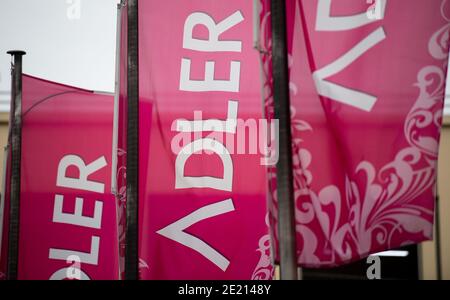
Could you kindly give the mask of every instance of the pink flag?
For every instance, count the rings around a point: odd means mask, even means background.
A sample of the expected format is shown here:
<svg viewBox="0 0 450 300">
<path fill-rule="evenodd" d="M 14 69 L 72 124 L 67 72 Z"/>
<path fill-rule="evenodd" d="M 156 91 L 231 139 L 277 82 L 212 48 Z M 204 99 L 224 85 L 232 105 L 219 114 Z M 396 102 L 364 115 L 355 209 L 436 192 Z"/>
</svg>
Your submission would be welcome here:
<svg viewBox="0 0 450 300">
<path fill-rule="evenodd" d="M 119 275 L 118 244 L 116 206 L 114 197 L 111 193 L 111 147 L 113 112 L 113 97 L 54 83 L 24 75 L 23 80 L 21 186 L 18 279 L 117 279 Z"/>
<path fill-rule="evenodd" d="M 450 2 L 443 0 L 421 1 L 374 1 L 370 4 L 357 0 L 315 0 L 311 1 L 291 0 L 286 2 L 291 101 L 292 141 L 296 211 L 298 264 L 307 267 L 335 266 L 357 260 L 375 252 L 432 239 L 436 170 L 449 46 Z M 262 1 L 262 47 L 270 52 L 270 9 L 267 1 Z M 274 116 L 270 91 L 270 56 L 264 54 L 263 59 L 268 91 L 265 96 L 268 116 Z M 276 214 L 271 217 L 272 224 L 276 226 Z M 277 194 L 272 180 L 273 194 Z"/>
<path fill-rule="evenodd" d="M 261 163 L 261 154 L 243 149 L 239 154 L 239 146 L 252 147 L 250 134 L 246 134 L 240 121 L 258 122 L 262 116 L 258 53 L 253 48 L 253 20 L 252 1 L 244 0 L 223 1 L 201 0 L 183 1 L 150 1 L 139 1 L 139 83 L 140 87 L 139 144 L 139 175 L 140 273 L 142 279 L 271 279 L 273 274 L 269 252 L 269 238 L 266 220 L 265 168 Z"/>
</svg>

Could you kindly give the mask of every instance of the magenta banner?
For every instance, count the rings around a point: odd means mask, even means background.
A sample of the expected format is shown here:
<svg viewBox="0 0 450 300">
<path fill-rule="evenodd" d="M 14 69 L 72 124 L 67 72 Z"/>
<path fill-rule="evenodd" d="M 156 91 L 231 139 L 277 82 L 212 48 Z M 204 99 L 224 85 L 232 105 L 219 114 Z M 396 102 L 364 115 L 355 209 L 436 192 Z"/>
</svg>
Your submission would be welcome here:
<svg viewBox="0 0 450 300">
<path fill-rule="evenodd" d="M 251 139 L 257 136 L 262 115 L 258 53 L 253 47 L 253 21 L 252 1 L 244 0 L 223 1 L 199 0 L 185 1 L 139 1 L 139 86 L 140 90 L 139 141 L 139 224 L 140 273 L 142 279 L 271 279 L 273 274 L 270 258 L 270 241 L 266 220 L 266 175 L 261 154 L 253 148 L 258 142 Z"/>
<path fill-rule="evenodd" d="M 19 279 L 119 279 L 117 218 L 116 202 L 111 192 L 111 156 L 113 109 L 113 97 L 54 83 L 24 75 L 23 79 L 21 188 L 20 211 L 19 258 L 18 270 Z"/>
<path fill-rule="evenodd" d="M 432 239 L 436 170 L 448 56 L 449 37 L 450 3 L 444 0 L 420 1 L 371 1 L 372 5 L 360 0 L 316 0 L 310 1 L 292 0 L 286 2 L 291 99 L 292 145 L 294 165 L 298 264 L 307 267 L 334 266 L 360 259 L 375 252 Z M 270 53 L 270 9 L 266 1 L 262 1 L 261 26 L 262 48 Z M 273 103 L 270 90 L 270 56 L 263 55 L 263 65 L 266 81 L 266 113 L 273 117 Z M 276 227 L 276 214 L 271 214 L 271 224 Z M 276 197 L 275 180 L 269 183 Z M 276 208 L 276 200 L 274 196 L 271 211 Z"/>
</svg>

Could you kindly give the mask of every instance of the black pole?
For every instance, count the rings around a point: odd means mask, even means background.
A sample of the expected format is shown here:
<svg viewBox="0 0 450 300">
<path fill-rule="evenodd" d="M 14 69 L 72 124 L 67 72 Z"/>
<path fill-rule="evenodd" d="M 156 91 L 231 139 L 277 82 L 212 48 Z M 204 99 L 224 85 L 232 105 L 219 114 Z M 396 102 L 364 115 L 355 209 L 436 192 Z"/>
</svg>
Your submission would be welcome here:
<svg viewBox="0 0 450 300">
<path fill-rule="evenodd" d="M 291 136 L 290 103 L 289 94 L 289 85 L 286 34 L 286 22 L 285 1 L 273 0 L 271 2 L 272 26 L 272 41 L 274 98 L 275 118 L 279 120 L 279 159 L 277 163 L 277 181 L 278 215 L 279 248 L 280 258 L 280 271 L 281 279 L 288 280 L 297 280 L 297 272 L 296 239 L 293 188 L 293 178 Z"/>
<path fill-rule="evenodd" d="M 436 267 L 437 278 L 438 280 L 442 280 L 442 269 L 441 248 L 440 227 L 440 216 L 439 203 L 440 198 L 438 193 L 437 184 L 436 186 L 435 208 L 435 240 L 436 248 L 435 246 L 436 256 Z"/>
<path fill-rule="evenodd" d="M 22 98 L 22 56 L 26 54 L 24 51 L 15 50 L 6 52 L 11 55 L 13 60 L 12 71 L 11 110 L 11 151 L 11 181 L 9 226 L 8 249 L 7 276 L 8 280 L 17 280 L 18 268 L 18 253 L 19 231 L 20 194 L 21 164 L 21 136 L 22 122 L 21 118 Z"/>
<path fill-rule="evenodd" d="M 125 280 L 135 280 L 139 279 L 138 268 L 138 144 L 139 135 L 138 124 L 139 76 L 138 61 L 138 0 L 128 0 L 128 82 L 128 102 L 127 145 L 127 201 L 126 205 L 127 215 L 126 247 L 125 262 Z"/>
</svg>

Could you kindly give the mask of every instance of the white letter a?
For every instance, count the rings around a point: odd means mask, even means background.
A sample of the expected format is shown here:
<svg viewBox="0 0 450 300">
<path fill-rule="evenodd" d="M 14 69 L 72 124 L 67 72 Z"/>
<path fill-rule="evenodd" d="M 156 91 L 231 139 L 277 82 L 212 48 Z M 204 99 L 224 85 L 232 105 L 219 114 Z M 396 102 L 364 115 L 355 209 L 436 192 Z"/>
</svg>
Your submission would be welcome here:
<svg viewBox="0 0 450 300">
<path fill-rule="evenodd" d="M 197 210 L 160 230 L 156 232 L 165 237 L 181 244 L 198 252 L 218 267 L 223 271 L 226 271 L 230 263 L 224 256 L 200 239 L 183 231 L 192 225 L 204 220 L 216 216 L 230 212 L 235 210 L 232 200 L 228 199 L 223 201 L 205 206 Z"/>
</svg>

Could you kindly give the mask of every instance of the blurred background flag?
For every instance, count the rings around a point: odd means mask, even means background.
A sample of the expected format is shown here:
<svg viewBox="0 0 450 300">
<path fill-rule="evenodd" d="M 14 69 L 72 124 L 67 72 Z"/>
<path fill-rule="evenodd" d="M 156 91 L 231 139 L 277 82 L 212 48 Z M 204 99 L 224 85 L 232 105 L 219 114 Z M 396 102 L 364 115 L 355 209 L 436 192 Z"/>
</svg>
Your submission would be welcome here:
<svg viewBox="0 0 450 300">
<path fill-rule="evenodd" d="M 23 74 L 22 109 L 22 140 L 21 173 L 18 273 L 18 279 L 119 279 L 118 243 L 116 214 L 117 210 L 113 194 L 110 193 L 111 156 L 113 109 L 113 97 L 108 94 L 101 94 L 44 80 Z M 1 263 L 2 273 L 6 273 L 5 253 L 8 241 L 8 217 L 4 219 Z M 5 212 L 8 211 L 10 167 L 10 158 L 6 163 L 6 175 Z"/>
</svg>

